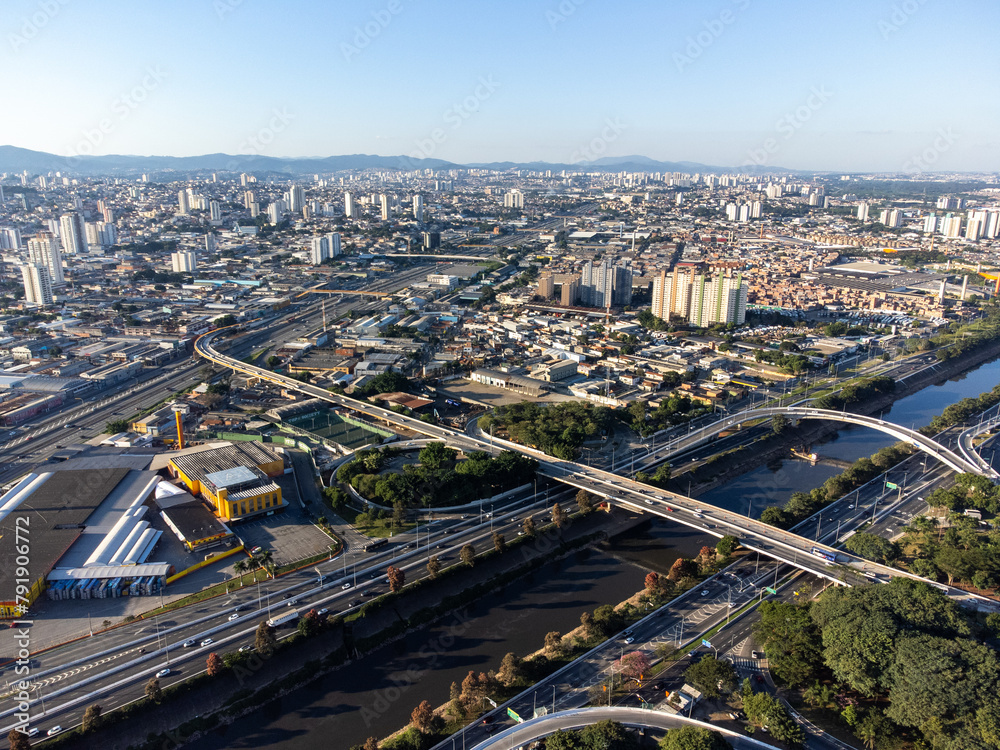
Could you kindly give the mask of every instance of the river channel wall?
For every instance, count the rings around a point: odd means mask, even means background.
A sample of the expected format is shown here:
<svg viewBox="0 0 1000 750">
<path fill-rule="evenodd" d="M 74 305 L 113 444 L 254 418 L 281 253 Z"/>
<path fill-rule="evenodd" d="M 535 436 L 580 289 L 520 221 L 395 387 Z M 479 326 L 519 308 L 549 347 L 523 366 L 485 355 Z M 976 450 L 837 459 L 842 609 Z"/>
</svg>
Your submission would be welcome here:
<svg viewBox="0 0 1000 750">
<path fill-rule="evenodd" d="M 672 483 L 671 490 L 687 495 L 688 479 L 693 479 L 690 492 L 694 496 L 717 488 L 749 471 L 777 460 L 788 458 L 791 448 L 815 443 L 838 432 L 844 425 L 804 420 L 797 426 L 788 428 L 779 436 L 770 436 L 753 444 L 753 450 L 737 450 L 698 470 L 693 475 L 685 474 Z M 851 404 L 852 412 L 870 416 L 887 409 L 896 401 L 930 386 L 960 375 L 1000 355 L 1000 340 L 960 360 L 948 360 L 937 365 L 933 371 L 925 370 L 909 378 L 892 392 L 863 403 Z"/>
<path fill-rule="evenodd" d="M 65 735 L 56 745 L 67 750 L 92 750 L 96 741 L 102 749 L 110 750 L 178 748 L 212 731 L 214 727 L 239 721 L 242 716 L 268 709 L 267 705 L 325 674 L 351 668 L 352 658 L 403 637 L 411 630 L 451 619 L 462 622 L 464 603 L 420 620 L 419 612 L 426 610 L 432 590 L 434 603 L 459 596 L 475 587 L 482 587 L 480 596 L 503 587 L 544 562 L 560 559 L 598 540 L 623 533 L 646 520 L 642 516 L 619 510 L 611 515 L 596 510 L 586 517 L 576 517 L 560 534 L 551 530 L 538 533 L 534 539 L 520 538 L 505 553 L 478 560 L 474 566 L 392 596 L 371 614 L 348 625 L 337 625 L 276 652 L 270 659 L 251 659 L 247 665 L 227 670 L 211 680 L 203 677 L 191 686 L 169 694 L 159 706 L 143 706 L 120 720 L 111 712 L 107 720 L 114 722 L 93 734 L 82 736 Z M 417 705 L 423 697 L 413 688 L 398 697 Z M 196 661 L 181 669 L 193 677 L 204 671 L 204 666 Z M 183 733 L 177 729 L 188 723 Z"/>
</svg>

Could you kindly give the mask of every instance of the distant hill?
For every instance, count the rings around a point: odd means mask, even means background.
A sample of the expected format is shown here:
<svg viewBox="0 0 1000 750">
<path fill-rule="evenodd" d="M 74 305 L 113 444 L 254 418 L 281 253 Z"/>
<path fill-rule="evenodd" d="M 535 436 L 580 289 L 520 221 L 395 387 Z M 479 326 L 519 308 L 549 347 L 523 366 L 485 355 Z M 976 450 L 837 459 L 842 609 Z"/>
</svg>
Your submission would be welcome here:
<svg viewBox="0 0 1000 750">
<path fill-rule="evenodd" d="M 530 170 L 619 171 L 702 172 L 738 171 L 747 172 L 789 172 L 782 168 L 717 167 L 691 162 L 659 162 L 643 156 L 606 157 L 592 161 L 573 164 L 540 162 L 494 162 L 462 165 L 438 159 L 417 159 L 406 156 L 385 156 L 362 154 L 316 157 L 291 158 L 250 155 L 209 154 L 188 157 L 117 155 L 68 157 L 6 145 L 0 147 L 0 171 L 18 173 L 41 174 L 55 171 L 87 176 L 120 175 L 181 176 L 206 172 L 248 172 L 290 176 L 372 168 L 410 170 L 417 169 L 442 169 L 470 167 L 497 170 L 520 169 Z"/>
</svg>

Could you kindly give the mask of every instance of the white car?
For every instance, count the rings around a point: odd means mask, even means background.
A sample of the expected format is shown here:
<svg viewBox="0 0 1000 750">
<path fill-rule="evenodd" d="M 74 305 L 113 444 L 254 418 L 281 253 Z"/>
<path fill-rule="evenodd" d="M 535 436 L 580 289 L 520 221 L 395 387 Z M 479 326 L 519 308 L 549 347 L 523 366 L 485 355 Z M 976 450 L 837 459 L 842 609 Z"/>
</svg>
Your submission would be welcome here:
<svg viewBox="0 0 1000 750">
<path fill-rule="evenodd" d="M 57 735 L 63 731 L 61 725 L 56 725 L 47 731 L 46 736 L 52 736 Z"/>
<path fill-rule="evenodd" d="M 349 582 L 347 582 L 342 585 L 342 590 L 346 590 L 351 588 L 351 583 Z"/>
<path fill-rule="evenodd" d="M 164 668 L 156 673 L 156 678 L 160 678 L 165 677 L 171 674 L 171 668 Z"/>
<path fill-rule="evenodd" d="M 203 647 L 210 645 L 214 642 L 212 638 L 206 638 L 200 642 L 200 646 Z"/>
<path fill-rule="evenodd" d="M 234 612 L 228 617 L 228 621 L 233 621 L 237 619 L 239 619 L 240 615 L 239 614 Z"/>
<path fill-rule="evenodd" d="M 700 596 L 705 597 L 710 595 L 710 593 L 707 589 L 703 589 L 700 593 Z"/>
<path fill-rule="evenodd" d="M 38 735 L 40 730 L 36 727 L 32 727 L 28 730 L 27 735 L 29 738 L 34 737 Z"/>
</svg>

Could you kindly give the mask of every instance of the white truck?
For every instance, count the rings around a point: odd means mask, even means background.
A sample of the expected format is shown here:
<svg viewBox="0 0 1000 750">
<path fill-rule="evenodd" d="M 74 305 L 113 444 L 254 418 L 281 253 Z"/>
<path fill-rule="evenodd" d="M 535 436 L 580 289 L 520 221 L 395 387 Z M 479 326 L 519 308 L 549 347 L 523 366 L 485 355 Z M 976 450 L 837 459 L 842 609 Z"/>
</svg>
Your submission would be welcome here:
<svg viewBox="0 0 1000 750">
<path fill-rule="evenodd" d="M 298 620 L 299 616 L 299 612 L 293 610 L 279 616 L 273 617 L 267 620 L 268 626 L 272 628 L 278 628 L 286 624 L 292 623 Z"/>
</svg>

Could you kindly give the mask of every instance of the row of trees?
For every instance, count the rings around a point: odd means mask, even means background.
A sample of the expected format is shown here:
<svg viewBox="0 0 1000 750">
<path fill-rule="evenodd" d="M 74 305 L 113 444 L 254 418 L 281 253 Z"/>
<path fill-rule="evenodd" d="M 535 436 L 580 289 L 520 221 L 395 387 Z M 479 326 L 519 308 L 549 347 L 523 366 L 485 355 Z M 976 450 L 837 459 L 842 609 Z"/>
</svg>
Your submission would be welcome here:
<svg viewBox="0 0 1000 750">
<path fill-rule="evenodd" d="M 879 396 L 892 393 L 895 389 L 897 383 L 893 378 L 885 376 L 866 377 L 849 382 L 836 392 L 821 397 L 813 402 L 813 406 L 822 409 L 840 409 L 855 403 L 867 402 Z"/>
<path fill-rule="evenodd" d="M 663 429 L 688 422 L 710 412 L 712 407 L 701 401 L 693 401 L 689 396 L 675 393 L 667 398 L 661 399 L 656 408 L 647 412 L 646 403 L 640 400 L 633 401 L 622 414 L 622 418 L 627 421 L 632 430 L 643 437 L 647 437 Z"/>
<path fill-rule="evenodd" d="M 972 615 L 932 587 L 916 581 L 896 577 L 888 584 L 847 588 L 829 587 L 816 601 L 797 604 L 763 602 L 754 635 L 767 654 L 772 675 L 789 686 L 808 688 L 804 696 L 812 703 L 836 708 L 870 749 L 907 731 L 921 735 L 926 746 L 948 750 L 982 750 L 1000 746 L 1000 698 L 995 687 L 1000 683 L 1000 659 L 995 649 L 982 639 L 997 635 L 983 630 Z"/>
<path fill-rule="evenodd" d="M 526 401 L 520 403 L 496 407 L 492 413 L 483 416 L 479 422 L 479 427 L 488 433 L 498 430 L 506 433 L 511 439 L 524 445 L 537 448 L 555 457 L 568 460 L 576 458 L 584 442 L 607 433 L 612 428 L 613 412 L 608 407 L 598 406 L 586 402 L 572 401 L 551 405 L 542 405 Z"/>
<path fill-rule="evenodd" d="M 983 393 L 976 397 L 968 397 L 946 407 L 941 414 L 934 417 L 928 426 L 921 428 L 921 432 L 928 435 L 933 435 L 949 427 L 963 422 L 967 419 L 983 412 L 1000 402 L 1000 384 L 988 391 Z"/>
</svg>

